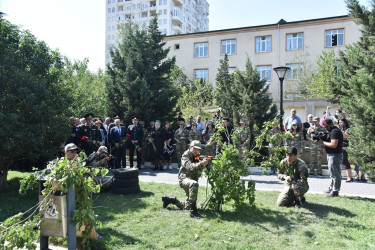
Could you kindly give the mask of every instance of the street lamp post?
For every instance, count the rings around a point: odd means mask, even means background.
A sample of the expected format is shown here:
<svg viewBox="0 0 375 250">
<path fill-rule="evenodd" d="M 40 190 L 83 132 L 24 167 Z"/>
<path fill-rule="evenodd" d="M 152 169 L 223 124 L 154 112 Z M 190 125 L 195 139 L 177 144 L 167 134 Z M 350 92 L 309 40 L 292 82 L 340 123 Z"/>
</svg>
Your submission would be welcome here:
<svg viewBox="0 0 375 250">
<path fill-rule="evenodd" d="M 283 66 L 279 66 L 279 67 L 272 68 L 277 74 L 280 81 L 280 131 L 283 132 L 283 117 L 284 113 L 283 106 L 283 82 L 285 78 L 286 73 L 291 69 L 288 67 Z"/>
</svg>

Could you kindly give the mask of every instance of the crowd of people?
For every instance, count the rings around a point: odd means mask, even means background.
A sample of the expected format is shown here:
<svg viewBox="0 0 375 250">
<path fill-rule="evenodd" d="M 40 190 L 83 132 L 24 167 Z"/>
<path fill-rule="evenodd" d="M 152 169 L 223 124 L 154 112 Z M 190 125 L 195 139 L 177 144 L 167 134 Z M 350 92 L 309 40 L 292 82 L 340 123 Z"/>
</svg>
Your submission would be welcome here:
<svg viewBox="0 0 375 250">
<path fill-rule="evenodd" d="M 121 123 L 120 116 L 108 117 L 103 120 L 94 117 L 92 113 L 86 114 L 83 118 L 71 117 L 70 121 L 72 128 L 65 144 L 73 143 L 83 150 L 88 156 L 102 146 L 108 147 L 108 152 L 113 156 L 107 163 L 113 168 L 126 168 L 126 152 L 129 152 L 128 158 L 131 169 L 134 165 L 134 154 L 136 154 L 136 167 L 140 169 L 144 168 L 146 160 L 151 162 L 154 170 L 163 170 L 172 169 L 172 157 L 177 157 L 178 167 L 181 167 L 181 159 L 182 155 L 192 141 L 196 140 L 205 145 L 205 154 L 213 156 L 216 155 L 217 146 L 215 141 L 211 139 L 216 130 L 214 122 L 218 120 L 222 120 L 226 129 L 227 134 L 222 134 L 223 142 L 228 141 L 232 132 L 233 128 L 229 123 L 229 118 L 225 117 L 221 117 L 221 111 L 217 110 L 216 114 L 212 118 L 212 120 L 205 119 L 205 123 L 200 114 L 195 118 L 190 115 L 187 123 L 182 116 L 182 112 L 179 112 L 175 122 L 172 123 L 168 121 L 164 122 L 162 127 L 162 122 L 158 120 L 149 122 L 148 128 L 145 122 L 134 117 L 132 120 L 132 124 L 126 127 Z M 240 127 L 242 131 L 239 135 L 240 149 L 249 144 L 250 138 L 250 134 L 245 122 L 242 118 L 240 122 Z M 172 128 L 172 124 L 176 125 L 175 129 Z"/>
</svg>

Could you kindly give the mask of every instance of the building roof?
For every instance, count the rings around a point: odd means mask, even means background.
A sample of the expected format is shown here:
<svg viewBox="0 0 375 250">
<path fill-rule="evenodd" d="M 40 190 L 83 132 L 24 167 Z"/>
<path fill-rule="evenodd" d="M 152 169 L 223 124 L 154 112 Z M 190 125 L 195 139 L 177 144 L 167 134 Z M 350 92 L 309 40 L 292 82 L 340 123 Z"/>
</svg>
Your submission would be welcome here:
<svg viewBox="0 0 375 250">
<path fill-rule="evenodd" d="M 176 38 L 182 38 L 191 36 L 204 35 L 215 35 L 215 33 L 233 33 L 234 31 L 239 32 L 245 32 L 251 30 L 258 30 L 268 29 L 273 27 L 284 26 L 307 25 L 308 23 L 315 24 L 320 22 L 324 23 L 328 22 L 343 21 L 352 21 L 356 19 L 352 17 L 347 15 L 344 15 L 340 16 L 328 17 L 324 18 L 312 19 L 296 21 L 288 22 L 283 19 L 280 19 L 279 23 L 262 25 L 242 27 L 227 29 L 207 31 L 192 33 L 187 33 L 175 35 L 170 35 L 165 37 L 164 39 L 167 40 L 172 40 Z"/>
</svg>

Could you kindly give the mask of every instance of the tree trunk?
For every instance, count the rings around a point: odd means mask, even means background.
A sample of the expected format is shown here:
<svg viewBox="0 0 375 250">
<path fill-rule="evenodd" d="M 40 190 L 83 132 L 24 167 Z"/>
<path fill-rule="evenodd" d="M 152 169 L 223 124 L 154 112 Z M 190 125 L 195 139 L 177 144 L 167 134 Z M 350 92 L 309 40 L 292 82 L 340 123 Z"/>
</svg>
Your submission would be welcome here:
<svg viewBox="0 0 375 250">
<path fill-rule="evenodd" d="M 9 169 L 9 168 L 13 162 L 14 158 L 14 154 L 12 154 L 7 157 L 9 158 L 5 160 L 3 159 L 0 160 L 0 193 L 5 191 L 7 187 L 7 177 Z"/>
</svg>

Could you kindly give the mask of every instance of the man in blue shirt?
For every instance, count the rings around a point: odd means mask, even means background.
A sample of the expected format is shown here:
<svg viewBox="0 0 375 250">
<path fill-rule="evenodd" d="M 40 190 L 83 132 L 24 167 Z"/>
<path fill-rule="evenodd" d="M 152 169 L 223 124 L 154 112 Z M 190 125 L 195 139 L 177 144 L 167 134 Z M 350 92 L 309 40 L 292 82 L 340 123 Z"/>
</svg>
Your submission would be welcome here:
<svg viewBox="0 0 375 250">
<path fill-rule="evenodd" d="M 287 119 L 285 121 L 284 131 L 286 132 L 291 129 L 292 125 L 293 122 L 296 121 L 301 131 L 303 131 L 303 125 L 300 118 L 297 116 L 296 115 L 296 109 L 292 109 L 291 112 L 291 116 L 287 117 Z"/>
</svg>

